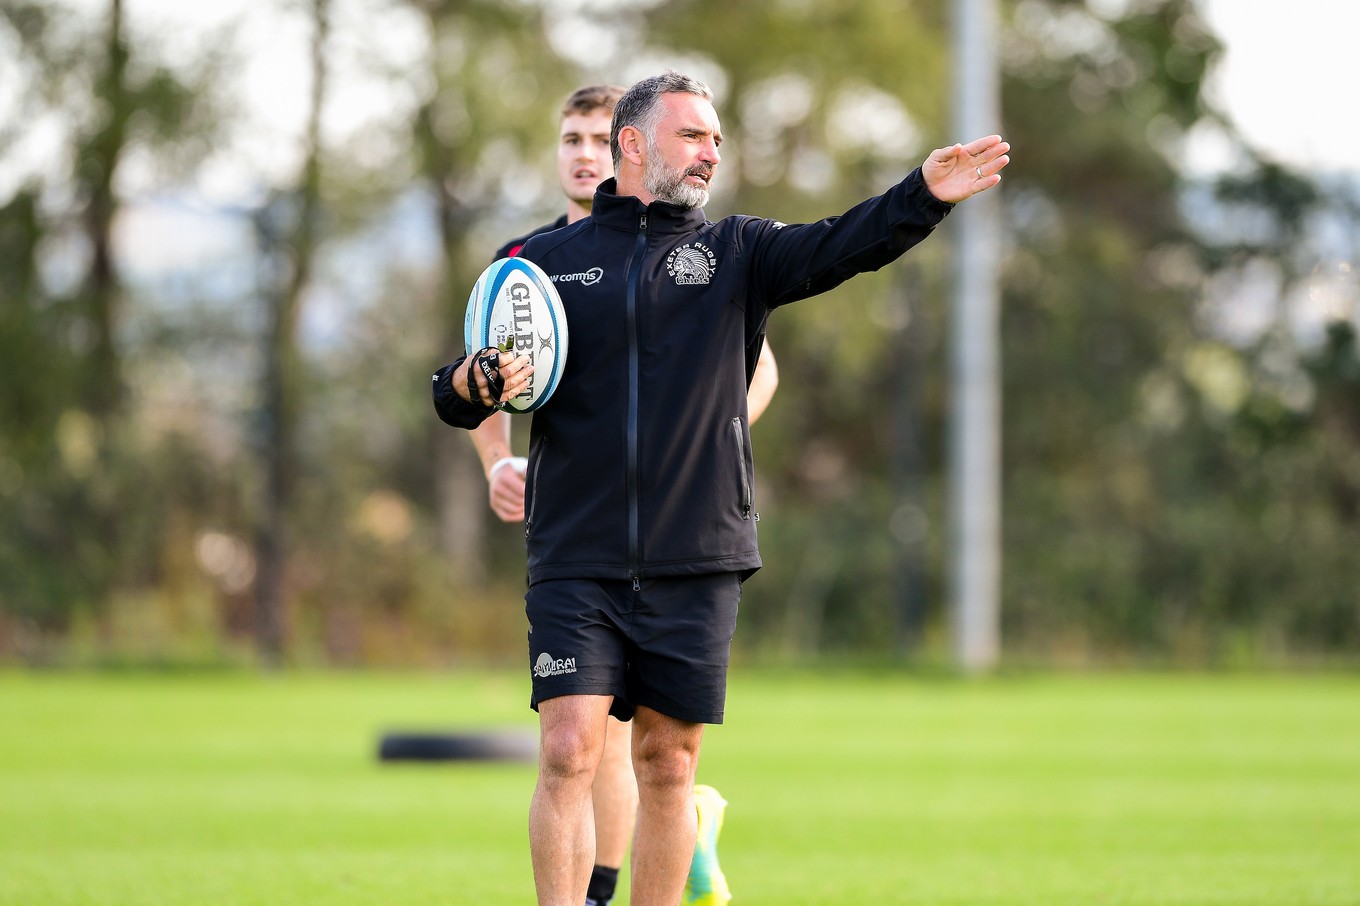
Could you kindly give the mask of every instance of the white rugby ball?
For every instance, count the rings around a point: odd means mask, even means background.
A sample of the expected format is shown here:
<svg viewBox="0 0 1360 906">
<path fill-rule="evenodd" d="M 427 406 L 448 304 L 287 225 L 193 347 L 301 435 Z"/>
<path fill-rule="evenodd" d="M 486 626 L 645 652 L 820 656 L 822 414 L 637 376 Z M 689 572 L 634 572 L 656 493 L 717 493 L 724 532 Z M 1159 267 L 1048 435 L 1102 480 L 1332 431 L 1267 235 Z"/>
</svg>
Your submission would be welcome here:
<svg viewBox="0 0 1360 906">
<path fill-rule="evenodd" d="M 556 389 L 566 362 L 568 347 L 567 323 L 560 298 L 550 278 L 532 261 L 515 257 L 496 260 L 479 277 L 470 295 L 465 318 L 465 350 L 468 355 L 490 345 L 529 356 L 534 367 L 528 389 L 505 403 L 510 412 L 531 412 L 545 404 Z"/>
</svg>

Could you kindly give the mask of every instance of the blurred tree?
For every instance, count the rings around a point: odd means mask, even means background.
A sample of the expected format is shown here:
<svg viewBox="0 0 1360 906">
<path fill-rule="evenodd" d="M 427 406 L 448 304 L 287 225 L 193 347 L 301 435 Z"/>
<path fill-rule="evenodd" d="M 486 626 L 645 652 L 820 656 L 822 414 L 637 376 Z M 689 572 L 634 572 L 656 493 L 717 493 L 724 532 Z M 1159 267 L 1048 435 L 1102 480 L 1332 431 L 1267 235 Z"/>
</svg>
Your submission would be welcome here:
<svg viewBox="0 0 1360 906">
<path fill-rule="evenodd" d="M 1336 523 L 1323 497 L 1292 482 L 1319 433 L 1296 431 L 1311 407 L 1280 404 L 1302 386 L 1300 349 L 1268 338 L 1259 346 L 1229 341 L 1242 317 L 1235 303 L 1206 306 L 1217 285 L 1252 262 L 1279 276 L 1278 312 L 1319 253 L 1310 226 L 1321 201 L 1314 187 L 1283 167 L 1262 161 L 1208 193 L 1182 163 L 1191 131 L 1210 127 L 1253 158 L 1232 127 L 1205 99 L 1204 80 L 1221 50 L 1191 1 L 1137 3 L 1115 14 L 1105 5 L 1032 1 L 1016 4 L 1007 42 L 1006 113 L 1011 140 L 1042 165 L 1015 167 L 1006 194 L 1016 245 L 1007 268 L 1003 330 L 1006 368 L 1006 632 L 1013 649 L 1055 658 L 1112 655 L 1211 661 L 1270 657 L 1291 649 L 1324 650 L 1332 644 L 1300 632 L 1294 617 L 1345 601 L 1354 626 L 1353 569 L 1343 566 L 1346 530 L 1319 544 L 1303 526 Z M 1243 430 L 1273 411 L 1266 435 Z M 1290 499 L 1310 513 L 1296 521 Z M 1312 438 L 1300 449 L 1289 438 Z"/>
<path fill-rule="evenodd" d="M 5 237 L 0 282 L 0 414 L 5 420 L 0 436 L 0 610 L 20 617 L 38 634 L 67 626 L 74 611 L 102 606 L 116 582 L 145 580 L 146 544 L 157 545 L 127 512 L 125 492 L 143 482 L 136 436 L 126 421 L 123 286 L 113 250 L 119 202 L 115 184 L 122 162 L 134 152 L 148 162 L 190 158 L 195 141 L 211 134 L 212 79 L 216 58 L 210 53 L 179 73 L 158 61 L 155 47 L 136 54 L 128 37 L 121 0 L 109 0 L 101 17 L 71 17 L 50 3 L 15 1 L 0 6 L 0 45 L 5 47 L 12 121 L 0 130 L 0 160 L 7 178 L 0 191 L 0 228 Z"/>
<path fill-rule="evenodd" d="M 326 63 L 337 87 L 363 78 L 404 98 L 348 141 L 321 141 L 314 133 L 343 101 L 338 93 L 316 102 L 331 112 L 312 121 L 314 164 L 304 164 L 297 185 L 277 190 L 256 216 L 260 283 L 271 308 L 257 442 L 265 468 L 256 594 L 262 620 L 270 608 L 289 617 L 281 644 L 292 660 L 320 656 L 343 662 L 420 659 L 422 646 L 402 634 L 417 624 L 428 633 L 425 643 L 465 651 L 479 643 L 506 647 L 505 631 L 519 638 L 517 622 L 504 616 L 505 588 L 517 597 L 523 559 L 521 534 L 514 526 L 488 525 L 485 483 L 467 438 L 434 418 L 428 396 L 428 373 L 460 350 L 466 293 L 502 238 L 524 228 L 525 208 L 548 177 L 557 99 L 542 86 L 571 83 L 568 69 L 547 47 L 536 14 L 499 3 L 441 3 L 371 0 L 355 18 L 352 5 L 335 3 Z M 383 29 L 405 35 L 402 57 L 352 51 L 380 21 Z M 301 299 L 342 320 L 340 329 L 323 340 L 306 335 Z"/>
<path fill-rule="evenodd" d="M 330 31 L 330 0 L 311 0 L 308 9 L 311 28 L 309 100 L 303 140 L 305 151 L 295 187 L 272 198 L 254 218 L 260 257 L 260 290 L 266 310 L 261 401 L 263 430 L 264 499 L 256 539 L 255 621 L 257 650 L 267 666 L 281 666 L 287 637 L 289 530 L 299 466 L 296 436 L 301 396 L 301 366 L 297 338 L 303 293 L 312 279 L 314 260 L 320 240 L 322 145 L 321 120 L 329 89 L 327 43 Z"/>
<path fill-rule="evenodd" d="M 466 291 L 501 241 L 561 213 L 551 165 L 556 106 L 581 81 L 625 81 L 673 64 L 713 83 L 728 142 L 710 217 L 740 210 L 797 222 L 833 214 L 898 179 L 948 136 L 946 5 L 895 0 L 576 5 L 478 0 L 285 0 L 263 14 L 315 25 L 308 113 L 268 147 L 273 157 L 301 149 L 283 178 L 261 165 L 229 218 L 245 214 L 254 247 L 162 286 L 138 285 L 116 227 L 132 192 L 195 181 L 213 136 L 259 125 L 221 102 L 214 55 L 231 37 L 173 67 L 118 1 L 97 18 L 70 15 L 59 0 L 12 0 L 0 6 L 0 49 L 9 115 L 0 129 L 0 656 L 41 657 L 15 638 L 93 628 L 100 646 L 159 607 L 167 632 L 185 633 L 207 585 L 227 631 L 257 634 L 266 659 L 347 663 L 437 662 L 521 650 L 522 628 L 503 605 L 520 594 L 521 533 L 488 520 L 484 484 L 467 440 L 432 417 L 427 394 L 429 370 L 457 352 Z M 1360 649 L 1356 337 L 1357 199 L 1244 151 L 1245 169 L 1211 186 L 1182 172 L 1186 136 L 1208 127 L 1235 139 L 1202 90 L 1220 48 L 1189 0 L 1004 2 L 1004 133 L 1017 149 L 1002 192 L 1011 242 L 1004 273 L 1004 636 L 1010 658 L 1149 657 L 1209 661 Z M 788 654 L 888 652 L 939 637 L 942 525 L 947 223 L 901 263 L 771 319 L 783 386 L 755 433 L 765 570 L 747 587 L 738 645 Z M 342 125 L 370 97 L 381 97 L 368 120 Z"/>
<path fill-rule="evenodd" d="M 1160 452 L 1139 424 L 1144 382 L 1193 339 L 1198 266 L 1180 283 L 1154 263 L 1179 256 L 1198 261 L 1200 244 L 1180 212 L 1179 142 L 1196 122 L 1215 115 L 1202 98 L 1202 81 L 1221 48 L 1188 0 L 1135 4 L 1123 16 L 1103 16 L 1082 2 L 1019 2 L 1006 43 L 1005 115 L 1012 140 L 1034 164 L 1020 167 L 1008 182 L 1007 202 L 1015 246 L 1004 277 L 1005 435 L 1005 630 L 1010 640 L 1040 651 L 1086 653 L 1093 647 L 1156 646 L 1167 640 L 1153 628 L 1165 624 L 1147 578 L 1149 547 L 1169 504 L 1148 468 Z"/>
<path fill-rule="evenodd" d="M 82 219 L 91 256 L 84 292 L 89 322 L 94 326 L 94 337 L 86 380 L 82 382 L 88 396 L 87 410 L 104 423 L 116 416 L 123 400 L 123 376 L 114 332 L 121 288 L 112 251 L 112 226 L 117 206 L 112 184 L 127 143 L 128 121 L 137 107 L 130 102 L 127 74 L 129 55 L 124 29 L 122 0 L 110 0 L 104 41 L 102 70 L 94 74 L 95 101 L 106 114 L 78 149 L 77 184 L 86 200 Z"/>
</svg>

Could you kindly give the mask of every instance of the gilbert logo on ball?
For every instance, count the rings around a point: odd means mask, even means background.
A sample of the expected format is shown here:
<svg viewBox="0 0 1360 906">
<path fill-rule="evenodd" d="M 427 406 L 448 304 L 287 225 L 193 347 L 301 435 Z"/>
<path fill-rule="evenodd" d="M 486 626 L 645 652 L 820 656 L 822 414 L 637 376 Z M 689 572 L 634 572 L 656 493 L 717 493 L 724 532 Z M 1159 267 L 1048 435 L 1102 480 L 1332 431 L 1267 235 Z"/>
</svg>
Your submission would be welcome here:
<svg viewBox="0 0 1360 906">
<path fill-rule="evenodd" d="M 489 346 L 529 356 L 534 367 L 528 388 L 505 404 L 511 412 L 531 412 L 545 404 L 556 389 L 566 362 L 568 343 L 567 322 L 560 297 L 550 278 L 534 262 L 517 257 L 500 259 L 490 265 L 479 277 L 470 295 L 465 318 L 465 347 L 468 354 Z"/>
</svg>

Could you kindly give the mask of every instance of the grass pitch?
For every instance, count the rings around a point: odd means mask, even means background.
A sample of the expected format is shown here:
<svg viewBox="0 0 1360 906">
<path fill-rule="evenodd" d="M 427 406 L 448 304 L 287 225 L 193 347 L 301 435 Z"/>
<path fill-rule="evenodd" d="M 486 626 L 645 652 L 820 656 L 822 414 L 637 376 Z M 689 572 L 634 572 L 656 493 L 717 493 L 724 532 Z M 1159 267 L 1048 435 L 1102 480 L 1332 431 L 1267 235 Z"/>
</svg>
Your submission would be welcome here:
<svg viewBox="0 0 1360 906">
<path fill-rule="evenodd" d="M 700 776 L 731 800 L 719 851 L 738 906 L 813 904 L 1262 904 L 1360 904 L 1360 676 L 1042 676 L 969 682 L 888 674 L 737 671 L 731 681 L 727 725 L 708 730 Z M 0 675 L 0 904 L 467 904 L 533 903 L 525 827 L 533 764 L 381 765 L 374 755 L 384 729 L 532 728 L 527 678 L 513 672 L 441 675 L 130 676 Z"/>
</svg>

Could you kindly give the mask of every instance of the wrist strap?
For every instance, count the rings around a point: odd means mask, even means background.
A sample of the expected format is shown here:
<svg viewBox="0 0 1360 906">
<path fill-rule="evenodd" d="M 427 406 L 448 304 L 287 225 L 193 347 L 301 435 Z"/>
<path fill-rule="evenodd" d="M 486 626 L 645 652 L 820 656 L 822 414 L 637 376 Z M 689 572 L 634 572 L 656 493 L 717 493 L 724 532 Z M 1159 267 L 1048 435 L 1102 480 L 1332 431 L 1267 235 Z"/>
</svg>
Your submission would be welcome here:
<svg viewBox="0 0 1360 906">
<path fill-rule="evenodd" d="M 523 457 L 511 456 L 506 456 L 495 461 L 487 473 L 488 486 L 493 482 L 496 471 L 503 466 L 509 465 L 523 476 L 527 465 L 527 459 Z"/>
<path fill-rule="evenodd" d="M 516 458 L 512 456 L 507 456 L 499 459 L 493 463 L 487 474 L 487 478 L 488 484 L 492 483 L 497 470 L 504 466 L 512 464 Z"/>
<path fill-rule="evenodd" d="M 504 390 L 504 380 L 499 371 L 499 350 L 493 347 L 487 347 L 468 357 L 467 379 L 469 402 L 487 409 L 482 401 L 475 376 L 480 370 L 487 383 L 488 389 L 493 399 L 493 403 L 489 408 L 498 409 L 502 408 L 499 398 Z"/>
</svg>

